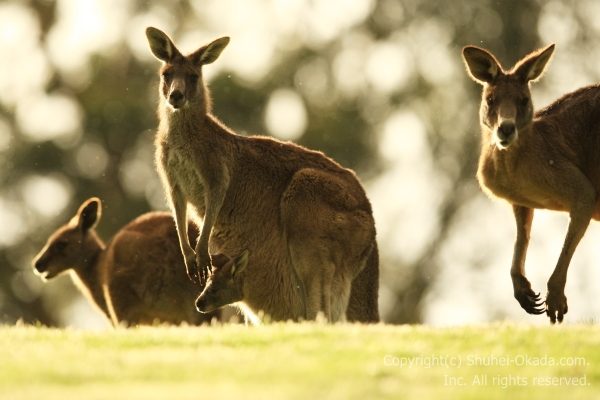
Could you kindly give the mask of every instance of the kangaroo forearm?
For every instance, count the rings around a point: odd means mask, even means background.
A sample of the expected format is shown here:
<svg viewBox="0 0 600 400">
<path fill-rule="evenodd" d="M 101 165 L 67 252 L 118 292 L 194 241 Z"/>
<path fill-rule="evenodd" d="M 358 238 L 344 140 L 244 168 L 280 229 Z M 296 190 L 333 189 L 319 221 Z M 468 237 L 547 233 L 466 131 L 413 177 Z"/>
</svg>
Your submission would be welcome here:
<svg viewBox="0 0 600 400">
<path fill-rule="evenodd" d="M 181 250 L 184 256 L 189 255 L 189 253 L 193 251 L 189 241 L 187 225 L 187 203 L 181 193 L 176 189 L 171 191 L 171 199 L 172 211 L 173 213 Z"/>
<path fill-rule="evenodd" d="M 205 217 L 199 238 L 195 248 L 196 253 L 208 253 L 208 247 L 210 236 L 212 230 L 213 222 L 209 221 Z"/>
<path fill-rule="evenodd" d="M 195 249 L 197 254 L 208 254 L 208 248 L 211 232 L 219 214 L 225 199 L 225 197 L 227 190 L 227 181 L 224 177 L 219 180 L 223 183 L 220 184 L 206 185 L 214 188 L 206 194 L 205 200 L 206 210 L 200 235 Z"/>
<path fill-rule="evenodd" d="M 511 276 L 516 277 L 525 276 L 525 264 L 526 254 L 528 247 L 533 216 L 533 209 L 515 205 L 513 207 L 517 231 L 517 237 L 515 243 L 512 263 L 511 268 Z"/>
<path fill-rule="evenodd" d="M 215 222 L 222 205 L 222 200 L 217 205 L 214 201 L 206 205 L 207 207 L 201 231 L 195 250 L 197 254 L 208 254 L 208 248 L 210 236 Z"/>
</svg>

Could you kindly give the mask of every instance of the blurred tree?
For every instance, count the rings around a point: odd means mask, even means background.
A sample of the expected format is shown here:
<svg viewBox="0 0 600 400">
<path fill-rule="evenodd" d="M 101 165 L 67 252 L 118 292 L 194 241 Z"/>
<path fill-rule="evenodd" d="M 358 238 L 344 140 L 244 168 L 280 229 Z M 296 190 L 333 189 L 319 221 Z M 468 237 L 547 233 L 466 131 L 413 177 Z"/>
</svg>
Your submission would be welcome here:
<svg viewBox="0 0 600 400">
<path fill-rule="evenodd" d="M 474 178 L 479 143 L 476 104 L 479 89 L 465 78 L 459 48 L 470 43 L 490 48 L 508 64 L 540 44 L 538 25 L 543 22 L 544 1 L 497 0 L 440 2 L 435 0 L 317 0 L 284 5 L 267 1 L 116 1 L 71 3 L 66 1 L 38 0 L 20 4 L 0 5 L 0 54 L 7 54 L 1 46 L 33 50 L 27 56 L 0 59 L 1 71 L 23 71 L 0 80 L 0 223 L 0 294 L 0 321 L 40 321 L 53 326 L 68 323 L 54 304 L 66 304 L 56 295 L 74 296 L 72 288 L 47 292 L 31 272 L 30 260 L 54 228 L 68 219 L 86 197 L 101 196 L 106 209 L 99 231 L 106 238 L 131 219 L 150 208 L 166 208 L 163 193 L 154 170 L 153 157 L 158 63 L 148 55 L 142 29 L 153 23 L 171 33 L 189 51 L 220 34 L 232 34 L 232 43 L 219 62 L 207 67 L 216 115 L 241 134 L 291 132 L 290 138 L 309 147 L 322 150 L 346 166 L 356 169 L 368 188 L 376 213 L 381 251 L 383 318 L 394 323 L 422 321 L 424 303 L 441 270 L 440 256 L 456 223 L 456 216 L 479 191 Z M 272 105 L 288 110 L 289 121 L 270 121 L 267 112 Z M 33 82 L 10 98 L 12 88 L 22 76 Z M 22 30 L 27 46 L 9 41 Z M 577 22 L 591 27 L 593 22 L 577 13 Z M 2 31 L 2 13 L 13 28 Z"/>
</svg>

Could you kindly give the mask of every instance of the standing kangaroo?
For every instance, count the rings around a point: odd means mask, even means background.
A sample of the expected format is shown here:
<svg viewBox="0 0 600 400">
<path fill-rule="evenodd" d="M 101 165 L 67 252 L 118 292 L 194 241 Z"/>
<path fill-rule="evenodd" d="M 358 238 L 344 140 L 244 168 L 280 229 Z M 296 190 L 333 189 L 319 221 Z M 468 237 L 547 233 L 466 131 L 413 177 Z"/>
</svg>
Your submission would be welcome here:
<svg viewBox="0 0 600 400">
<path fill-rule="evenodd" d="M 462 50 L 467 70 L 472 79 L 484 86 L 480 114 L 482 144 L 478 170 L 478 180 L 485 193 L 505 199 L 512 204 L 517 227 L 517 234 L 511 271 L 515 297 L 527 312 L 533 314 L 546 313 L 552 323 L 561 322 L 568 309 L 564 291 L 570 260 L 591 219 L 600 219 L 600 203 L 598 199 L 600 188 L 600 86 L 596 85 L 582 88 L 566 95 L 534 114 L 529 85 L 541 76 L 554 50 L 554 44 L 526 56 L 507 72 L 492 54 L 478 47 L 468 46 Z M 548 282 L 548 291 L 544 306 L 539 294 L 534 293 L 525 275 L 525 260 L 535 208 L 569 212 L 570 220 L 564 244 L 555 269 Z"/>
<path fill-rule="evenodd" d="M 253 309 L 261 310 L 273 320 L 292 319 L 314 319 L 321 310 L 329 321 L 350 320 L 377 321 L 378 266 L 374 222 L 370 203 L 355 174 L 321 153 L 294 144 L 260 136 L 246 137 L 237 135 L 211 114 L 211 101 L 202 77 L 202 66 L 214 62 L 228 43 L 229 37 L 219 38 L 184 57 L 167 35 L 158 29 L 149 27 L 146 33 L 152 53 L 163 62 L 159 91 L 160 101 L 158 111 L 160 122 L 155 141 L 157 167 L 174 214 L 181 247 L 189 276 L 202 282 L 207 279 L 211 266 L 209 247 L 212 253 L 239 254 L 246 248 L 250 251 L 247 277 L 244 281 L 245 302 Z M 186 228 L 188 203 L 203 220 L 201 232 L 195 250 L 191 247 Z M 290 287 L 295 291 L 280 293 L 279 287 Z"/>
<path fill-rule="evenodd" d="M 198 290 L 189 280 L 183 271 L 183 260 L 180 253 L 176 231 L 171 214 L 164 212 L 153 212 L 142 215 L 119 230 L 107 247 L 94 231 L 100 217 L 101 201 L 93 197 L 82 204 L 74 218 L 54 232 L 33 262 L 36 272 L 46 279 L 50 279 L 65 271 L 72 269 L 74 280 L 82 292 L 115 326 L 161 323 L 179 324 L 184 322 L 196 325 L 210 322 L 212 318 L 219 317 L 220 312 L 203 316 L 196 312 L 193 303 Z M 197 237 L 197 228 L 191 224 L 189 233 L 192 238 Z"/>
</svg>

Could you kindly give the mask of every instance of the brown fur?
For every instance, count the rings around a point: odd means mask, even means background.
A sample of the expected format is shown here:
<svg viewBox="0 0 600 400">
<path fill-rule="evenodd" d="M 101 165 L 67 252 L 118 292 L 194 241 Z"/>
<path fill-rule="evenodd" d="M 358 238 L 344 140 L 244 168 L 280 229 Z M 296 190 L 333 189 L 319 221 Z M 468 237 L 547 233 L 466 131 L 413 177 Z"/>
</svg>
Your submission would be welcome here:
<svg viewBox="0 0 600 400">
<path fill-rule="evenodd" d="M 244 282 L 246 278 L 246 273 L 245 269 L 248 261 L 248 252 L 244 252 L 234 259 L 216 262 L 204 289 L 196 301 L 196 308 L 202 312 L 211 312 L 226 305 L 234 304 L 245 301 L 244 290 Z M 371 253 L 367 266 L 352 283 L 351 298 L 346 314 L 349 321 L 376 322 L 380 319 L 377 312 L 377 304 L 372 302 L 378 298 L 376 292 L 378 277 L 377 265 L 373 260 L 379 259 L 376 246 Z M 243 309 L 251 322 L 261 320 L 254 308 Z M 279 298 L 289 292 L 294 292 L 295 288 L 278 285 L 279 294 L 272 296 L 274 298 Z M 285 318 L 275 315 L 276 320 Z M 288 281 L 288 285 L 293 284 Z"/>
<path fill-rule="evenodd" d="M 248 261 L 248 251 L 244 251 L 241 255 L 233 259 L 222 262 L 220 267 L 214 266 L 204 289 L 196 300 L 196 307 L 200 312 L 207 313 L 229 304 L 233 304 L 244 301 L 244 287 L 245 271 Z M 257 315 L 251 310 L 253 317 L 251 320 L 259 319 Z M 285 288 L 288 292 L 290 288 Z"/>
<path fill-rule="evenodd" d="M 355 174 L 319 152 L 290 143 L 262 136 L 244 137 L 233 133 L 210 113 L 210 98 L 202 79 L 202 66 L 215 60 L 228 42 L 228 38 L 217 39 L 188 56 L 182 56 L 165 34 L 154 28 L 147 28 L 147 34 L 152 52 L 163 61 L 159 111 L 160 124 L 156 137 L 156 163 L 175 216 L 188 274 L 206 280 L 210 267 L 209 248 L 212 253 L 239 254 L 246 248 L 250 251 L 248 267 L 243 287 L 244 301 L 252 310 L 265 312 L 272 320 L 293 319 L 314 319 L 319 311 L 330 321 L 344 320 L 350 297 L 354 303 L 352 317 L 365 322 L 377 320 L 378 262 L 375 251 L 375 230 L 370 203 Z M 193 250 L 185 234 L 186 208 L 188 204 L 204 219 L 199 241 Z M 358 275 L 369 284 L 362 284 L 350 295 L 352 282 Z M 369 276 L 359 275 L 370 258 Z"/>
<path fill-rule="evenodd" d="M 204 315 L 195 311 L 193 302 L 197 292 L 196 286 L 191 283 L 183 271 L 183 261 L 179 248 L 177 235 L 171 214 L 166 212 L 153 212 L 142 215 L 120 229 L 107 247 L 94 230 L 100 215 L 100 201 L 95 197 L 83 203 L 75 217 L 68 223 L 56 230 L 49 238 L 46 245 L 35 258 L 33 263 L 37 272 L 48 280 L 67 270 L 73 270 L 72 277 L 86 297 L 115 325 L 133 325 L 162 323 L 177 324 L 186 323 L 196 325 L 207 323 L 220 316 L 220 312 Z M 190 237 L 197 237 L 197 227 L 190 225 Z"/>
<path fill-rule="evenodd" d="M 494 56 L 482 49 L 470 45 L 462 50 L 467 69 L 472 78 L 483 85 L 483 97 L 480 113 L 482 133 L 482 147 L 478 172 L 479 185 L 489 194 L 505 199 L 512 204 L 517 225 L 517 234 L 511 271 L 515 297 L 527 312 L 535 314 L 546 312 L 552 322 L 561 321 L 568 310 L 564 289 L 570 260 L 591 219 L 600 219 L 600 203 L 598 199 L 600 186 L 600 85 L 580 89 L 564 96 L 534 115 L 528 83 L 540 77 L 554 49 L 552 45 L 526 56 L 509 71 L 504 71 Z M 563 247 L 555 269 L 548 282 L 548 292 L 544 307 L 539 294 L 534 293 L 525 275 L 524 267 L 534 208 L 567 211 L 570 216 L 570 223 Z"/>
</svg>

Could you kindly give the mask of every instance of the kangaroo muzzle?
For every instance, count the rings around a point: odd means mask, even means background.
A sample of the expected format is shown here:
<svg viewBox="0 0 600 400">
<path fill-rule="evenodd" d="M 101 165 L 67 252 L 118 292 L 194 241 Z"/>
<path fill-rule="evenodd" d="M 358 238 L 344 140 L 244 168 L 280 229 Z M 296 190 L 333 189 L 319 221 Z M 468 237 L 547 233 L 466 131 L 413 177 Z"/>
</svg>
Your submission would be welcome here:
<svg viewBox="0 0 600 400">
<path fill-rule="evenodd" d="M 176 111 L 186 105 L 186 99 L 185 92 L 186 90 L 184 81 L 181 79 L 173 80 L 168 97 L 168 102 Z"/>
<path fill-rule="evenodd" d="M 206 296 L 200 295 L 196 300 L 195 305 L 198 312 L 203 313 L 208 313 L 213 311 L 217 308 L 210 304 L 211 303 L 207 300 Z"/>
<path fill-rule="evenodd" d="M 499 124 L 496 130 L 495 137 L 495 144 L 501 149 L 506 149 L 517 139 L 518 133 L 515 123 L 512 121 L 504 121 Z"/>
<path fill-rule="evenodd" d="M 518 131 L 516 125 L 516 121 L 517 109 L 514 103 L 507 101 L 503 101 L 498 108 L 498 120 L 496 128 L 494 132 L 494 142 L 497 147 L 502 150 L 508 148 L 516 139 L 518 135 Z"/>
</svg>

